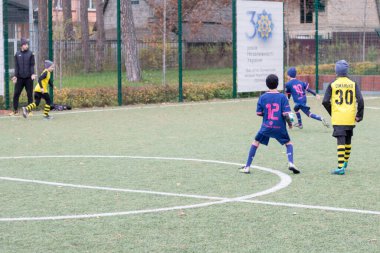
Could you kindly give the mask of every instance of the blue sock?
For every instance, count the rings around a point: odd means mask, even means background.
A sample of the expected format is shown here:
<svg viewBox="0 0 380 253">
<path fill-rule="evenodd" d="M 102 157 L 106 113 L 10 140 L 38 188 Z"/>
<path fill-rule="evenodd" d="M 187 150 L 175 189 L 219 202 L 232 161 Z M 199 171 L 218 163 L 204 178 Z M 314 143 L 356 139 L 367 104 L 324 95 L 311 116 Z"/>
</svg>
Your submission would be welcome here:
<svg viewBox="0 0 380 253">
<path fill-rule="evenodd" d="M 286 144 L 286 149 L 288 160 L 290 163 L 293 163 L 293 146 L 292 144 L 288 144 L 287 146 Z"/>
<path fill-rule="evenodd" d="M 296 114 L 298 120 L 298 124 L 301 125 L 302 125 L 302 121 L 300 112 L 296 112 L 295 114 Z"/>
<path fill-rule="evenodd" d="M 248 157 L 246 165 L 246 167 L 249 167 L 251 164 L 255 155 L 256 151 L 258 147 L 254 145 L 251 145 L 251 146 Z"/>
<path fill-rule="evenodd" d="M 320 118 L 322 117 L 315 114 L 311 113 L 310 112 L 309 117 L 317 120 L 319 121 L 323 120 Z"/>
</svg>

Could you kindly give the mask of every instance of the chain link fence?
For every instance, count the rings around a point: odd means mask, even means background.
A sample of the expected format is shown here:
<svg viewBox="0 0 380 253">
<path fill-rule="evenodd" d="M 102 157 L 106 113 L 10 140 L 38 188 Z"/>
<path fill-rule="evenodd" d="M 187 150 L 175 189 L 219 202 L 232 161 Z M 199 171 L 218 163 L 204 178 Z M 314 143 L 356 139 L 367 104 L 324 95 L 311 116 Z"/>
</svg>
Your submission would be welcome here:
<svg viewBox="0 0 380 253">
<path fill-rule="evenodd" d="M 298 1 L 284 1 L 285 21 L 284 34 L 285 32 L 285 66 L 297 66 L 303 78 L 315 87 L 315 83 L 316 57 L 318 57 L 318 69 L 319 79 L 318 86 L 322 90 L 335 78 L 334 65 L 337 60 L 345 59 L 350 65 L 350 74 L 352 78 L 360 84 L 363 90 L 380 92 L 380 35 L 379 31 L 380 25 L 380 1 L 376 0 L 345 1 L 339 0 L 333 0 L 327 1 L 319 0 L 318 17 L 318 26 L 316 26 L 316 8 L 315 1 L 305 0 Z M 316 29 L 318 29 L 318 36 L 316 39 Z"/>
<path fill-rule="evenodd" d="M 284 63 L 285 69 L 291 66 L 297 66 L 301 75 L 312 84 L 315 80 L 316 55 L 318 59 L 320 81 L 318 85 L 322 88 L 334 75 L 334 64 L 337 60 L 344 59 L 351 64 L 351 73 L 367 89 L 371 91 L 380 91 L 380 80 L 376 79 L 380 76 L 380 32 L 374 28 L 380 28 L 380 4 L 378 0 L 343 1 L 339 0 L 324 1 L 320 0 L 319 13 L 318 41 L 315 36 L 315 2 L 311 0 L 289 0 L 284 2 Z M 88 43 L 89 51 L 85 56 L 81 39 L 80 17 L 73 18 L 76 35 L 71 41 L 63 39 L 63 25 L 61 9 L 55 8 L 53 12 L 54 50 L 54 60 L 57 66 L 54 74 L 55 86 L 60 89 L 67 88 L 76 88 L 117 87 L 117 43 L 114 36 L 107 36 L 104 44 L 102 61 L 103 69 L 100 73 L 96 71 L 96 23 L 90 21 L 95 17 L 95 8 L 88 9 L 90 38 Z M 226 23 L 210 22 L 206 23 L 207 29 L 194 30 L 186 29 L 184 33 L 201 34 L 196 41 L 185 35 L 182 45 L 183 51 L 184 82 L 197 84 L 204 83 L 224 83 L 232 86 L 232 46 L 231 5 L 215 15 L 224 15 L 224 20 L 230 20 Z M 122 58 L 123 86 L 170 85 L 178 85 L 178 44 L 176 40 L 176 30 L 169 27 L 165 47 L 161 35 L 147 39 L 146 30 L 142 30 L 140 23 L 136 29 L 138 40 L 138 55 L 142 71 L 142 81 L 137 83 L 127 82 L 125 74 L 124 56 Z M 31 43 L 31 48 L 39 59 L 38 28 L 36 14 L 37 2 L 33 0 L 34 8 L 32 23 L 26 19 L 20 23 L 15 19 L 9 25 L 9 65 L 12 72 L 14 64 L 14 52 L 19 49 L 19 39 L 26 36 Z M 84 72 L 84 58 L 90 59 L 89 73 Z M 144 1 L 136 1 L 134 5 L 140 5 L 141 11 L 146 11 Z M 28 12 L 27 5 L 19 7 L 24 14 Z M 369 80 L 362 76 L 371 76 L 371 84 L 363 84 Z M 137 18 L 141 23 L 143 19 L 141 12 Z M 112 15 L 105 18 L 113 20 Z M 355 16 L 350 10 L 355 9 Z M 111 3 L 107 8 L 113 8 Z"/>
</svg>

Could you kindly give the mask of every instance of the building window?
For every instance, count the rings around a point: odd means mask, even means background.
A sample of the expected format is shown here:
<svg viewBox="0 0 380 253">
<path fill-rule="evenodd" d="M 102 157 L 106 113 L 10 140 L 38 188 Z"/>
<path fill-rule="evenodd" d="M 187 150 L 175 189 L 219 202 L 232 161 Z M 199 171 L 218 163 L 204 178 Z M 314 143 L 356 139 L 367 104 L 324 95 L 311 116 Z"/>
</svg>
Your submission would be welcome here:
<svg viewBox="0 0 380 253">
<path fill-rule="evenodd" d="M 313 0 L 300 0 L 300 23 L 313 23 Z"/>
<path fill-rule="evenodd" d="M 315 9 L 315 1 L 313 0 L 300 0 L 300 22 L 303 23 L 313 23 L 313 17 Z M 325 12 L 326 6 L 326 0 L 319 0 L 318 11 L 321 12 Z"/>
<path fill-rule="evenodd" d="M 326 4 L 326 0 L 319 0 L 319 12 L 325 12 Z"/>
<path fill-rule="evenodd" d="M 139 4 L 139 0 L 131 0 L 131 4 L 137 4 L 135 5 Z"/>
<path fill-rule="evenodd" d="M 61 10 L 62 8 L 62 0 L 56 0 L 55 3 L 55 8 Z"/>
<path fill-rule="evenodd" d="M 88 7 L 89 10 L 95 10 L 96 8 L 96 0 L 89 0 Z"/>
</svg>

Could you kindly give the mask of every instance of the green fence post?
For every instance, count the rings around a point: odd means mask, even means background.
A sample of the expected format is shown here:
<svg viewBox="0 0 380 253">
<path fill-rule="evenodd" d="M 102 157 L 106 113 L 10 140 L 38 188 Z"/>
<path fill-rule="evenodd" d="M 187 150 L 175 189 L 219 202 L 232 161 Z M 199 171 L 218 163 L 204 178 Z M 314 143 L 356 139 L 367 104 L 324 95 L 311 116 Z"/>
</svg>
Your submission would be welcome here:
<svg viewBox="0 0 380 253">
<path fill-rule="evenodd" d="M 117 83 L 118 91 L 118 105 L 121 106 L 122 104 L 122 80 L 121 61 L 121 26 L 120 19 L 121 21 L 120 12 L 121 9 L 120 4 L 120 0 L 117 0 L 117 60 L 118 70 L 117 75 L 118 85 Z"/>
<path fill-rule="evenodd" d="M 232 3 L 232 32 L 233 38 L 232 36 L 233 52 L 233 95 L 232 93 L 234 99 L 235 98 L 237 97 L 237 47 L 236 43 L 237 39 L 236 24 L 236 0 L 233 0 Z"/>
<path fill-rule="evenodd" d="M 315 45 L 316 49 L 315 62 L 315 67 L 316 91 L 317 95 L 319 92 L 319 44 L 318 25 L 318 19 L 319 13 L 318 15 L 319 7 L 319 0 L 316 0 L 315 3 Z"/>
<path fill-rule="evenodd" d="M 9 109 L 10 108 L 9 87 L 9 62 L 8 55 L 9 51 L 8 38 L 8 0 L 3 0 L 3 36 L 4 42 L 3 40 L 4 48 L 4 84 L 5 92 L 5 109 Z"/>
<path fill-rule="evenodd" d="M 53 20 L 52 13 L 53 15 L 52 9 L 53 11 L 52 4 L 53 0 L 49 0 L 48 3 L 48 35 L 49 53 L 49 60 L 54 61 L 53 46 L 53 33 L 52 18 Z M 49 89 L 49 94 L 51 98 L 51 102 L 53 105 L 54 101 L 54 91 L 53 89 Z M 53 83 L 54 80 L 54 76 L 52 72 L 50 78 Z"/>
<path fill-rule="evenodd" d="M 183 65 L 182 58 L 182 0 L 178 0 L 178 65 L 179 85 L 179 102 L 183 102 L 183 89 L 182 84 L 183 74 L 182 67 L 183 69 L 182 63 Z"/>
</svg>

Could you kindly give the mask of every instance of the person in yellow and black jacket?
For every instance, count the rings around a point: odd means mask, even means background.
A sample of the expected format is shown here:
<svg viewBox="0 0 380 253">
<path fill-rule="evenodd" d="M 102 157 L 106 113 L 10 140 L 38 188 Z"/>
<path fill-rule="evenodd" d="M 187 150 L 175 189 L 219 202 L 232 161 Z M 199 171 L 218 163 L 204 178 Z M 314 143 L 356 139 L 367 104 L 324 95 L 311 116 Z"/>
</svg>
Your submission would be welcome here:
<svg viewBox="0 0 380 253">
<path fill-rule="evenodd" d="M 333 132 L 333 137 L 337 138 L 338 167 L 332 171 L 332 174 L 340 175 L 344 175 L 347 167 L 351 152 L 351 141 L 353 134 L 353 130 L 356 123 L 362 121 L 364 112 L 364 101 L 358 84 L 347 77 L 349 66 L 345 60 L 341 60 L 337 62 L 336 61 L 335 70 L 337 78 L 328 86 L 322 103 L 330 115 L 334 131 Z"/>
<path fill-rule="evenodd" d="M 39 106 L 42 97 L 45 101 L 44 112 L 44 119 L 50 119 L 54 118 L 49 115 L 49 114 L 51 107 L 51 102 L 49 94 L 49 85 L 51 89 L 52 87 L 53 89 L 53 84 L 50 78 L 51 77 L 51 73 L 54 69 L 54 65 L 53 61 L 45 60 L 44 65 L 44 69 L 38 80 L 38 84 L 36 86 L 34 90 L 34 98 L 35 102 L 31 103 L 27 106 L 26 107 L 22 107 L 23 113 L 24 118 L 27 118 L 29 112 L 30 112 L 38 106 Z"/>
</svg>

